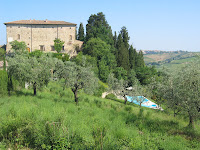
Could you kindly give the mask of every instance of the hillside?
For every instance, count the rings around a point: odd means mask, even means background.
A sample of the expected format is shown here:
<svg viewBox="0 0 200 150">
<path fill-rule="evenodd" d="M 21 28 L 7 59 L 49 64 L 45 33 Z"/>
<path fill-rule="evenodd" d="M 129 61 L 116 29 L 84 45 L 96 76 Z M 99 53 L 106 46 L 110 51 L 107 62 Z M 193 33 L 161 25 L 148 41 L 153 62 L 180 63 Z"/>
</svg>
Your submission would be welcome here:
<svg viewBox="0 0 200 150">
<path fill-rule="evenodd" d="M 196 59 L 200 54 L 199 52 L 194 52 L 176 51 L 169 51 L 171 52 L 163 51 L 149 51 L 144 53 L 147 53 L 145 54 L 144 55 L 144 60 L 146 65 L 154 65 L 159 69 L 163 68 L 163 67 L 173 71 L 174 70 L 181 68 L 185 64 L 189 62 L 195 61 Z"/>
<path fill-rule="evenodd" d="M 180 116 L 174 118 L 166 108 L 165 111 L 154 110 L 146 108 L 142 109 L 133 104 L 124 105 L 122 100 L 110 100 L 86 95 L 82 93 L 79 97 L 80 101 L 79 105 L 76 105 L 73 99 L 73 95 L 70 90 L 63 90 L 58 83 L 52 82 L 41 92 L 39 92 L 37 96 L 32 96 L 32 91 L 26 90 L 17 93 L 10 97 L 0 98 L 0 121 L 0 149 L 74 149 L 103 149 L 107 150 L 126 149 L 180 149 L 200 149 L 200 143 L 198 142 L 200 139 L 200 122 L 196 122 L 196 127 L 195 131 L 187 131 L 185 128 L 189 122 Z"/>
</svg>

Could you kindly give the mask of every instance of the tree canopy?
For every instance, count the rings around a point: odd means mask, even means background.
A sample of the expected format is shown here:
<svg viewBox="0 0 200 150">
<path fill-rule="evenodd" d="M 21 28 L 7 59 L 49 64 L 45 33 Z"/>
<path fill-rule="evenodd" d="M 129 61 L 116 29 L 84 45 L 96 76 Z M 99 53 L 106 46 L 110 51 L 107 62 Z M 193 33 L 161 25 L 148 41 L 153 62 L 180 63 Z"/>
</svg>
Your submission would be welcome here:
<svg viewBox="0 0 200 150">
<path fill-rule="evenodd" d="M 64 44 L 64 41 L 59 40 L 61 39 L 56 38 L 54 41 L 54 47 L 58 54 L 59 53 L 60 53 Z"/>
<path fill-rule="evenodd" d="M 16 55 L 12 58 L 8 58 L 8 74 L 9 74 L 15 77 L 15 79 L 28 83 L 31 88 L 32 86 L 33 91 L 35 96 L 38 88 L 42 88 L 45 84 L 46 86 L 50 80 L 51 74 L 50 70 L 54 68 L 56 59 L 51 58 L 44 54 L 39 57 L 30 57 L 26 54 L 25 54 L 21 53 L 23 54 L 18 54 Z"/>
<path fill-rule="evenodd" d="M 26 51 L 27 50 L 27 46 L 25 42 L 23 41 L 20 42 L 16 40 L 11 42 L 10 43 L 12 48 L 10 49 L 15 50 L 13 51 L 17 54 L 20 54 Z"/>
<path fill-rule="evenodd" d="M 111 37 L 113 37 L 111 28 L 107 22 L 105 18 L 105 15 L 101 12 L 99 12 L 99 13 L 91 15 L 89 18 L 88 23 L 86 26 L 86 42 L 91 38 L 99 38 L 107 43 L 107 44 L 111 45 L 115 44 L 113 42 L 113 38 Z"/>
<path fill-rule="evenodd" d="M 57 74 L 60 79 L 64 79 L 65 81 L 64 86 L 71 88 L 71 89 L 74 94 L 75 101 L 78 105 L 78 92 L 81 88 L 82 89 L 87 93 L 88 93 L 92 94 L 96 87 L 97 87 L 98 83 L 98 81 L 93 72 L 91 72 L 89 68 L 85 67 L 82 67 L 77 65 L 73 62 L 71 62 L 67 61 L 69 62 L 60 63 L 58 67 L 57 65 L 58 71 L 57 69 Z"/>
</svg>

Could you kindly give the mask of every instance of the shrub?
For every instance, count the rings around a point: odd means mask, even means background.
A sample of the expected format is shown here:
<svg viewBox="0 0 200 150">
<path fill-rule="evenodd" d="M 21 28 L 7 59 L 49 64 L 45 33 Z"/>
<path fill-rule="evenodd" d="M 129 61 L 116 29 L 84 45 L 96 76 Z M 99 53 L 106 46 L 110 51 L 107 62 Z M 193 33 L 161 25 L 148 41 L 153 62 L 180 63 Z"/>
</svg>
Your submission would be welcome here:
<svg viewBox="0 0 200 150">
<path fill-rule="evenodd" d="M 69 58 L 69 55 L 68 54 L 58 53 L 52 53 L 52 56 L 55 58 L 62 60 L 63 62 L 71 60 Z"/>
<path fill-rule="evenodd" d="M 29 52 L 29 56 L 33 57 L 37 57 L 38 58 L 42 56 L 43 52 L 39 50 L 36 50 L 34 51 L 30 53 Z"/>
<path fill-rule="evenodd" d="M 0 95 L 5 96 L 3 95 L 7 95 L 7 88 L 8 80 L 8 76 L 6 71 L 1 71 L 0 69 Z"/>
<path fill-rule="evenodd" d="M 105 96 L 107 97 L 104 98 L 114 100 L 118 98 L 113 94 L 112 93 Z"/>
<path fill-rule="evenodd" d="M 108 87 L 106 84 L 99 80 L 98 83 L 99 86 L 98 87 L 95 91 L 94 94 L 96 96 L 101 97 L 103 92 L 105 92 Z"/>
</svg>

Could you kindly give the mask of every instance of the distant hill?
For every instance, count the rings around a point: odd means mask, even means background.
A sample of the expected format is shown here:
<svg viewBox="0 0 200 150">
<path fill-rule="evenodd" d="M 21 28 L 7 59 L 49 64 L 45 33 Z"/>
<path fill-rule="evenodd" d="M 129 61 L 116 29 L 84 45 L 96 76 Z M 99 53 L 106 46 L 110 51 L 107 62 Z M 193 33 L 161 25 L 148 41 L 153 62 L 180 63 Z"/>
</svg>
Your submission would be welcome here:
<svg viewBox="0 0 200 150">
<path fill-rule="evenodd" d="M 153 51 L 143 51 L 144 55 L 145 64 L 148 65 L 154 65 L 158 68 L 163 68 L 163 67 L 174 70 L 174 69 L 178 68 L 177 69 L 184 65 L 184 64 L 188 62 L 195 61 L 198 55 L 199 56 L 200 56 L 200 52 L 196 52 L 178 51 L 160 51 L 157 50 Z"/>
</svg>

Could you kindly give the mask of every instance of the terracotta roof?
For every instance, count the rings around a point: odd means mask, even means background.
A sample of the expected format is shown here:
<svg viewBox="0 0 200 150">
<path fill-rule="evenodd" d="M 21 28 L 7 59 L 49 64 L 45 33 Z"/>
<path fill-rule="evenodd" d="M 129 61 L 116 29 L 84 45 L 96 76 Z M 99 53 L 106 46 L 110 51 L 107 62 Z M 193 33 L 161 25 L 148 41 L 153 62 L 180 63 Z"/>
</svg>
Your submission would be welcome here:
<svg viewBox="0 0 200 150">
<path fill-rule="evenodd" d="M 63 21 L 57 21 L 43 20 L 19 20 L 17 21 L 16 21 L 4 23 L 5 25 L 10 24 L 30 24 L 41 25 L 39 24 L 44 25 L 53 25 L 51 24 L 58 25 L 76 25 L 76 24 Z"/>
</svg>

